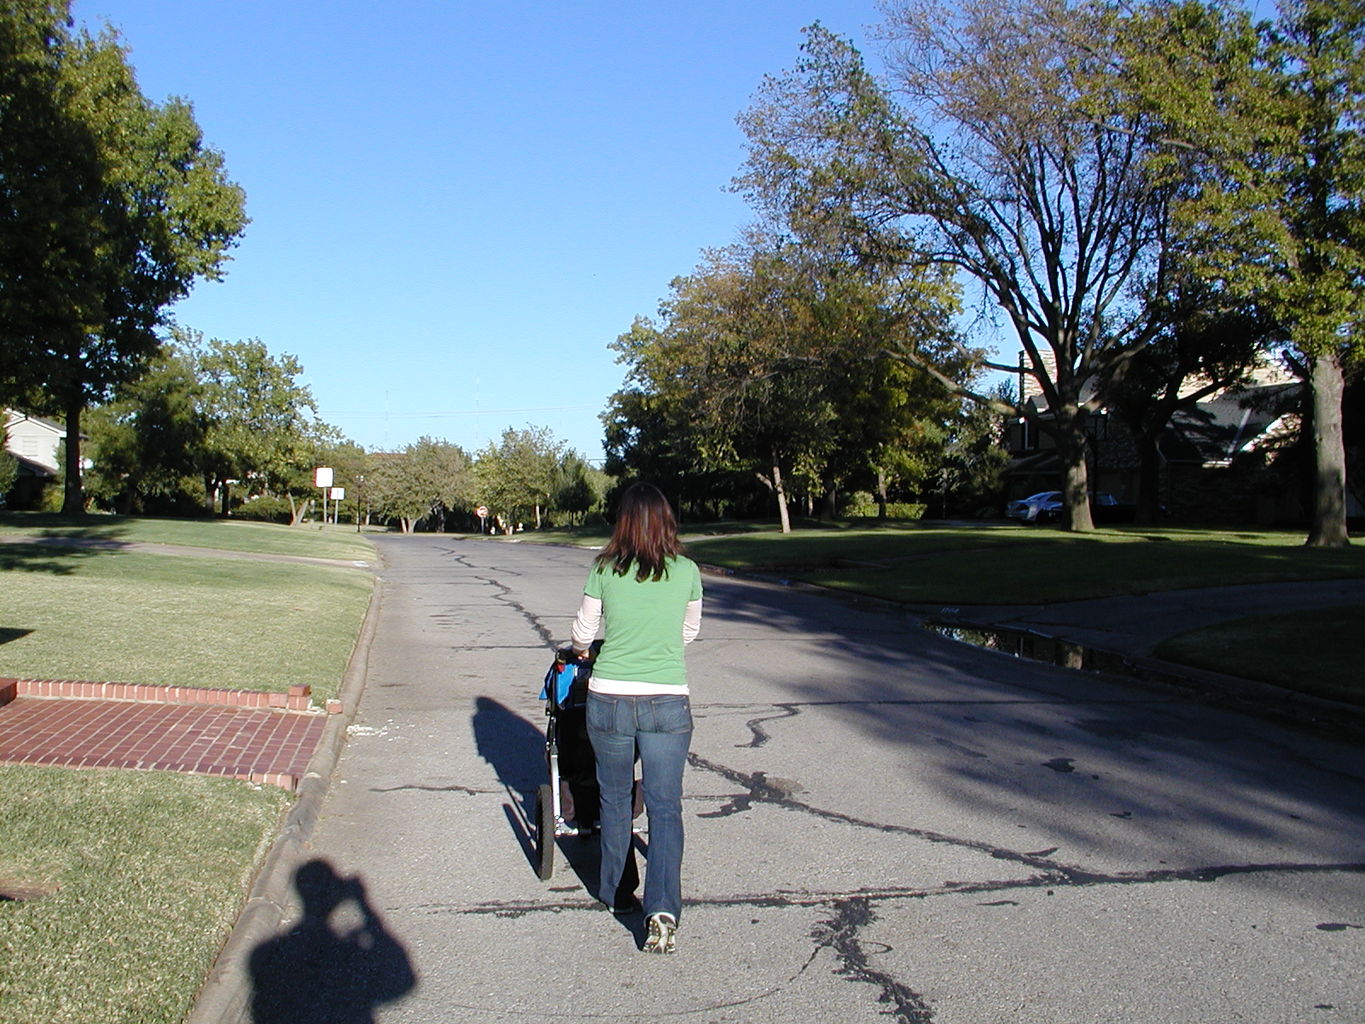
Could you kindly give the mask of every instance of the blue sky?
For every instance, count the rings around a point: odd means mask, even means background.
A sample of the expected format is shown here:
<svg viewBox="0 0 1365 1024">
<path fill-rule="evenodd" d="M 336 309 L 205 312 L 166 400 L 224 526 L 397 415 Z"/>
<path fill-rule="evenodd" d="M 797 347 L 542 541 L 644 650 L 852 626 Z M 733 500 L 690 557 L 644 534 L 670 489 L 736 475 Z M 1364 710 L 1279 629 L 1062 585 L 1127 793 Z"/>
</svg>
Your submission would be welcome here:
<svg viewBox="0 0 1365 1024">
<path fill-rule="evenodd" d="M 735 121 L 763 80 L 796 62 L 802 27 L 817 19 L 865 47 L 879 15 L 875 0 L 652 0 L 585 2 L 424 0 L 76 0 L 75 19 L 93 30 L 107 21 L 122 34 L 144 94 L 159 102 L 174 94 L 192 101 L 207 142 L 224 153 L 230 176 L 246 190 L 251 223 L 221 283 L 202 283 L 174 311 L 181 325 L 224 340 L 261 339 L 273 354 L 296 356 L 323 418 L 369 449 L 396 449 L 426 434 L 478 451 L 508 427 L 541 426 L 594 462 L 602 457 L 600 414 L 623 377 L 608 346 L 639 315 L 653 315 L 672 278 L 695 268 L 704 249 L 732 242 L 753 214 L 726 187 L 744 159 L 744 139 Z"/>
</svg>

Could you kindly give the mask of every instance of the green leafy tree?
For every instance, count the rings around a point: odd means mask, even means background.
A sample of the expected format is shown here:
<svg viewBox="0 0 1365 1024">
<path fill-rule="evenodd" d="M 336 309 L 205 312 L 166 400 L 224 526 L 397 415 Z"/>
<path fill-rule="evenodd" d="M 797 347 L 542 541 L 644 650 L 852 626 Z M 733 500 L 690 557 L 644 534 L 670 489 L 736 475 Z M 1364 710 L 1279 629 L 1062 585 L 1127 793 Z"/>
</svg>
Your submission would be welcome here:
<svg viewBox="0 0 1365 1024">
<path fill-rule="evenodd" d="M 6 497 L 18 478 L 19 467 L 17 459 L 4 447 L 8 436 L 0 430 L 0 508 L 4 505 Z"/>
<path fill-rule="evenodd" d="M 201 490 L 196 476 L 209 425 L 202 407 L 202 392 L 192 361 L 174 346 L 165 346 L 140 378 L 123 387 L 117 400 L 93 408 L 86 419 L 92 467 L 86 474 L 85 489 L 92 499 L 124 513 L 182 513 L 199 503 L 195 496 Z"/>
<path fill-rule="evenodd" d="M 436 529 L 444 529 L 446 513 L 459 509 L 467 509 L 472 505 L 475 480 L 471 461 L 466 453 L 456 445 L 429 437 L 423 437 L 399 453 L 376 453 L 371 456 L 371 469 L 363 483 L 367 499 L 381 517 L 397 520 L 403 532 L 411 534 L 422 521 L 432 522 Z"/>
<path fill-rule="evenodd" d="M 947 333 L 956 294 L 934 273 L 888 281 L 848 260 L 756 232 L 743 244 L 713 252 L 693 275 L 673 281 L 671 297 L 661 306 L 659 323 L 640 319 L 614 345 L 629 370 L 618 407 L 646 415 L 637 424 L 672 437 L 680 461 L 714 473 L 748 473 L 761 482 L 775 502 L 783 532 L 789 531 L 791 497 L 804 491 L 808 508 L 822 491 L 831 501 L 838 485 L 850 476 L 878 471 L 883 482 L 916 473 L 931 431 L 922 429 L 935 411 L 924 403 L 926 374 L 899 363 L 890 351 Z"/>
<path fill-rule="evenodd" d="M 199 463 L 209 501 L 215 493 L 221 495 L 223 515 L 231 511 L 228 497 L 231 481 L 240 481 L 246 492 L 287 497 L 297 515 L 298 501 L 312 496 L 312 472 L 327 430 L 315 421 L 316 406 L 310 389 L 296 380 L 304 370 L 293 355 L 272 356 L 261 340 L 237 341 L 188 339 L 202 390 L 204 414 L 208 425 Z"/>
<path fill-rule="evenodd" d="M 1138 312 L 1132 285 L 1161 242 L 1167 196 L 1150 178 L 1143 158 L 1153 144 L 1145 116 L 1122 103 L 1115 87 L 1114 11 L 1099 5 L 1052 0 L 975 0 L 961 4 L 893 2 L 886 7 L 889 56 L 884 81 L 869 72 L 856 48 L 817 25 L 807 30 L 804 58 L 793 73 L 770 80 L 742 122 L 750 140 L 750 159 L 739 185 L 767 211 L 801 231 L 835 232 L 864 258 L 915 267 L 931 262 L 960 274 L 1003 310 L 1046 401 L 1048 416 L 1038 424 L 1056 436 L 1070 529 L 1092 529 L 1087 480 L 1088 423 L 1108 385 L 1153 332 Z M 906 345 L 900 356 L 937 372 L 935 359 Z M 945 373 L 945 385 L 983 401 L 993 401 Z"/>
<path fill-rule="evenodd" d="M 518 524 L 530 519 L 538 529 L 542 524 L 542 514 L 548 503 L 555 484 L 556 468 L 564 453 L 563 443 L 556 440 L 548 429 L 529 427 L 521 430 L 506 428 L 498 442 L 492 442 L 477 455 L 475 470 L 479 499 L 501 523 L 505 532 L 512 533 Z"/>
<path fill-rule="evenodd" d="M 1175 205 L 1176 229 L 1200 273 L 1233 295 L 1261 308 L 1285 333 L 1311 391 L 1310 425 L 1314 452 L 1314 510 L 1307 543 L 1316 547 L 1348 544 L 1345 510 L 1346 456 L 1341 424 L 1346 369 L 1365 352 L 1365 109 L 1365 10 L 1355 0 L 1284 0 L 1277 22 L 1255 25 L 1246 11 L 1219 3 L 1156 3 L 1143 8 L 1145 33 L 1135 34 L 1125 60 L 1126 84 L 1162 120 L 1166 145 L 1152 162 L 1157 172 L 1196 184 Z"/>
<path fill-rule="evenodd" d="M 1003 441 L 1005 429 L 1001 406 L 1012 403 L 1014 397 L 1008 384 L 1001 384 L 994 390 L 997 403 L 989 405 L 969 400 L 960 403 L 955 414 L 946 424 L 944 449 L 941 460 L 933 475 L 942 516 L 998 514 L 1004 500 L 1003 475 L 1011 459 Z"/>
<path fill-rule="evenodd" d="M 571 523 L 576 515 L 579 522 L 584 522 L 589 513 L 600 508 L 610 485 L 610 478 L 600 470 L 595 469 L 575 452 L 568 452 L 561 457 L 554 470 L 550 492 L 551 507 L 568 515 Z"/>
<path fill-rule="evenodd" d="M 617 480 L 638 479 L 652 481 L 677 502 L 680 517 L 719 519 L 744 504 L 750 477 L 727 469 L 708 469 L 699 461 L 699 430 L 687 405 L 655 392 L 647 379 L 631 377 L 608 401 L 607 410 L 602 414 L 606 475 Z M 642 317 L 617 342 L 622 345 L 620 362 L 628 362 L 632 352 L 649 345 L 655 328 Z"/>
<path fill-rule="evenodd" d="M 221 155 L 205 145 L 189 104 L 176 98 L 158 105 L 141 94 L 116 33 L 71 32 L 69 0 L 12 0 L 0 7 L 0 214 L 0 389 L 9 402 L 66 420 L 64 512 L 79 513 L 83 507 L 80 446 L 82 413 L 92 404 L 109 399 L 116 388 L 138 377 L 157 353 L 165 308 L 188 292 L 196 278 L 217 278 L 228 250 L 245 226 L 242 191 L 227 179 Z"/>
</svg>

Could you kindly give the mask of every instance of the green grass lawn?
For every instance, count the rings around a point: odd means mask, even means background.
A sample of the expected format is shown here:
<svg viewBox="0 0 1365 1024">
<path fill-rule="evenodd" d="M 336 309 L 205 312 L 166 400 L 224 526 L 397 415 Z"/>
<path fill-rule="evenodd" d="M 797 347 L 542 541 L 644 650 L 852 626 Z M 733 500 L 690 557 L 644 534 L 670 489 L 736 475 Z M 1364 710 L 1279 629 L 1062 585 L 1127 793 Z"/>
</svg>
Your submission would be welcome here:
<svg viewBox="0 0 1365 1024">
<path fill-rule="evenodd" d="M 171 1024 L 183 1020 L 245 898 L 248 884 L 292 796 L 275 787 L 170 773 L 0 766 L 5 809 L 0 814 L 0 892 L 13 890 L 34 898 L 0 901 L 0 1019 L 7 1024 Z M 337 692 L 373 587 L 371 572 L 356 568 L 160 551 L 166 546 L 376 562 L 370 539 L 343 528 L 293 528 L 248 522 L 94 518 L 73 522 L 45 516 L 0 515 L 0 537 L 83 539 L 102 543 L 0 543 L 4 601 L 0 615 L 0 676 L 64 678 L 272 690 L 308 683 L 318 702 Z M 118 546 L 126 542 L 154 545 L 151 549 Z"/>
<path fill-rule="evenodd" d="M 0 512 L 0 537 L 84 539 L 106 543 L 143 543 L 214 548 L 235 551 L 335 559 L 373 561 L 373 545 L 352 526 L 341 525 L 321 528 L 315 523 L 292 527 L 277 524 L 217 518 L 186 520 L 106 516 L 87 516 L 76 519 L 47 514 Z"/>
<path fill-rule="evenodd" d="M 1163 659 L 1230 674 L 1349 703 L 1365 704 L 1365 604 L 1339 608 L 1245 618 L 1176 635 L 1159 645 L 1154 653 Z"/>
<path fill-rule="evenodd" d="M 365 570 L 300 563 L 155 553 L 139 549 L 37 544 L 0 544 L 6 602 L 0 625 L 0 676 L 73 679 L 282 691 L 294 684 L 308 684 L 319 702 L 336 693 L 372 590 L 372 576 Z M 120 539 L 203 548 L 374 561 L 373 546 L 363 535 L 329 536 L 318 531 L 251 523 L 130 520 L 122 523 Z"/>
<path fill-rule="evenodd" d="M 177 1024 L 184 1019 L 243 903 L 252 874 L 291 798 L 283 790 L 221 779 L 155 772 L 67 769 L 0 765 L 4 810 L 0 817 L 0 890 L 27 898 L 0 900 L 0 1018 L 8 1024 Z"/>
<path fill-rule="evenodd" d="M 738 570 L 776 574 L 830 588 L 914 604 L 1003 604 L 1042 603 L 1216 585 L 1365 576 L 1365 547 L 1309 550 L 1298 533 L 1244 530 L 1227 531 L 1124 527 L 1073 535 L 1062 530 L 1001 525 L 976 527 L 920 526 L 801 530 L 785 536 L 777 532 L 690 537 L 689 550 L 698 561 Z"/>
</svg>

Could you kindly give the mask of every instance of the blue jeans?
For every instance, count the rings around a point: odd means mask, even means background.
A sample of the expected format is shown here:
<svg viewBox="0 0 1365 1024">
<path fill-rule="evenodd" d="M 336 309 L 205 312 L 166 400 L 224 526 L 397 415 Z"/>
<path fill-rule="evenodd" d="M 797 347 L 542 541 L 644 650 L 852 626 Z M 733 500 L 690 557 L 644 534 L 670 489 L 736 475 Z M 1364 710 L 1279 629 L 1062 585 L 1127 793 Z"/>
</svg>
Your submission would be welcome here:
<svg viewBox="0 0 1365 1024">
<path fill-rule="evenodd" d="M 589 692 L 587 708 L 588 731 L 594 751 L 601 798 L 601 872 L 597 898 L 612 905 L 629 861 L 633 867 L 632 832 L 632 791 L 635 754 L 638 747 L 642 768 L 642 781 L 649 825 L 648 862 L 643 902 L 646 915 L 665 911 L 680 921 L 682 901 L 680 875 L 684 838 L 681 804 L 683 771 L 693 729 L 689 698 L 685 695 L 620 696 Z"/>
</svg>

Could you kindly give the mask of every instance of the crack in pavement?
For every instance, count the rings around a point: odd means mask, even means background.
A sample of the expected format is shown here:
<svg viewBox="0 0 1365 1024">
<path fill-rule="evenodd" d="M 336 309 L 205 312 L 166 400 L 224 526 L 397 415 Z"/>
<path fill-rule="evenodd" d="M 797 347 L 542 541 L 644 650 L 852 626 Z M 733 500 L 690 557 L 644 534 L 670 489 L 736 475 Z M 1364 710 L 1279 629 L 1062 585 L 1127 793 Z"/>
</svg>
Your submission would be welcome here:
<svg viewBox="0 0 1365 1024">
<path fill-rule="evenodd" d="M 697 768 L 717 774 L 743 788 L 745 792 L 732 798 L 728 804 L 717 811 L 698 816 L 711 818 L 724 817 L 750 809 L 754 803 L 765 803 L 832 821 L 885 833 L 906 835 L 933 843 L 941 843 L 982 852 L 996 859 L 1016 862 L 1029 867 L 1050 871 L 1065 870 L 1048 859 L 1005 849 L 986 843 L 910 826 L 868 821 L 841 812 L 831 811 L 794 799 L 788 787 L 771 782 L 764 772 L 745 773 L 710 761 L 693 752 L 688 754 L 688 763 Z"/>
<path fill-rule="evenodd" d="M 803 909 L 828 907 L 834 917 L 816 923 L 809 936 L 815 942 L 811 954 L 784 984 L 789 984 L 808 969 L 823 948 L 831 951 L 839 965 L 833 971 L 854 983 L 869 984 L 879 989 L 878 1002 L 891 1005 L 885 1013 L 904 1024 L 932 1024 L 934 1014 L 925 997 L 888 973 L 873 968 L 860 934 L 877 919 L 874 908 L 878 904 L 959 895 L 992 895 L 1044 888 L 1050 897 L 1056 889 L 1180 882 L 1213 882 L 1227 876 L 1266 873 L 1294 874 L 1340 872 L 1365 873 L 1365 863 L 1318 864 L 1270 863 L 1264 864 L 1222 865 L 1128 873 L 1104 874 L 1073 869 L 1063 874 L 1034 875 L 1029 878 L 946 884 L 928 888 L 891 887 L 875 890 L 818 893 L 797 891 L 684 899 L 685 908 L 736 908 Z M 544 913 L 584 912 L 599 915 L 604 912 L 597 900 L 578 898 L 549 901 L 512 901 L 463 906 L 448 904 L 417 904 L 410 909 L 426 913 L 515 918 Z M 987 907 L 1019 905 L 1014 899 L 999 899 L 978 904 Z M 1318 925 L 1321 930 L 1335 931 L 1362 927 L 1358 925 Z M 776 987 L 730 1006 L 768 997 L 782 987 Z M 879 952 L 890 952 L 892 948 L 878 942 Z"/>
<path fill-rule="evenodd" d="M 1022 852 L 926 829 L 861 819 L 793 799 L 794 782 L 768 778 L 765 772 L 745 773 L 692 754 L 687 759 L 696 768 L 714 773 L 741 786 L 746 793 L 731 798 L 725 809 L 698 817 L 720 817 L 746 810 L 755 803 L 765 803 L 855 827 L 908 836 L 926 842 L 947 844 L 1034 869 L 1026 878 L 950 881 L 934 887 L 888 887 L 841 892 L 781 890 L 765 894 L 739 894 L 684 899 L 686 908 L 758 907 L 779 909 L 828 908 L 834 916 L 816 923 L 809 935 L 813 942 L 811 955 L 786 983 L 803 974 L 823 950 L 829 950 L 837 962 L 833 972 L 854 983 L 870 985 L 878 991 L 877 1002 L 888 1005 L 883 1013 L 904 1024 L 932 1024 L 935 1015 L 925 997 L 890 973 L 874 968 L 861 934 L 877 919 L 876 905 L 948 896 L 977 895 L 1005 897 L 1022 891 L 1043 890 L 1050 897 L 1059 889 L 1180 883 L 1211 883 L 1226 877 L 1259 874 L 1365 873 L 1365 862 L 1323 863 L 1265 863 L 1210 865 L 1131 872 L 1102 873 L 1050 860 L 1057 848 Z M 598 901 L 581 897 L 552 900 L 490 902 L 476 905 L 418 904 L 410 909 L 425 913 L 518 918 L 533 914 L 575 912 L 602 913 Z M 1018 905 L 1014 899 L 1002 898 L 980 902 L 985 907 Z M 768 998 L 779 986 L 744 1001 Z M 576 885 L 572 890 L 560 887 L 556 892 L 582 891 Z"/>
<path fill-rule="evenodd" d="M 511 589 L 493 577 L 484 576 L 475 577 L 495 589 L 494 600 L 500 602 L 516 611 L 531 627 L 541 638 L 546 647 L 554 647 L 556 641 L 554 635 L 540 620 L 537 616 L 526 607 L 511 597 Z"/>
<path fill-rule="evenodd" d="M 746 722 L 746 726 L 753 734 L 749 744 L 736 744 L 737 747 L 757 749 L 765 745 L 771 739 L 771 735 L 763 728 L 764 724 L 771 721 L 776 721 L 797 716 L 801 713 L 801 707 L 794 703 L 779 703 L 775 706 L 781 709 L 781 713 L 751 719 Z"/>
<path fill-rule="evenodd" d="M 834 918 L 817 923 L 811 934 L 818 948 L 830 948 L 841 964 L 834 972 L 854 982 L 870 984 L 881 990 L 877 1002 L 890 1005 L 889 1015 L 908 1024 L 931 1024 L 934 1015 L 924 997 L 885 972 L 872 968 L 858 934 L 876 918 L 869 900 L 859 897 L 834 902 Z"/>
</svg>

